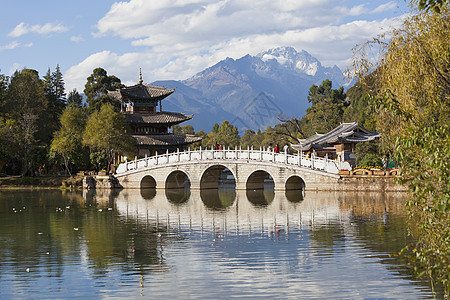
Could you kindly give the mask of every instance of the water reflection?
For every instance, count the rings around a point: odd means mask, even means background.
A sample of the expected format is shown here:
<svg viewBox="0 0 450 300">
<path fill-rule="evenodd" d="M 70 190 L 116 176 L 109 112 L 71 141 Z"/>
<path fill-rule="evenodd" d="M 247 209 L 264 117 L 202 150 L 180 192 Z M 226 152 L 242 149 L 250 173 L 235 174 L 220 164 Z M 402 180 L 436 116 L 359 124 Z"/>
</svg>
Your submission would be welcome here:
<svg viewBox="0 0 450 300">
<path fill-rule="evenodd" d="M 190 196 L 190 189 L 188 188 L 176 188 L 171 189 L 166 189 L 165 191 L 165 195 L 170 203 L 177 205 L 181 205 L 188 201 L 188 200 Z"/>
<path fill-rule="evenodd" d="M 273 201 L 275 197 L 275 193 L 273 189 L 257 189 L 253 190 L 246 190 L 246 196 L 249 202 L 250 202 L 256 207 L 266 207 L 270 205 Z"/>
<path fill-rule="evenodd" d="M 300 189 L 296 189 L 298 190 L 287 190 L 285 191 L 285 195 L 287 200 L 293 203 L 299 203 L 303 201 L 304 199 L 304 190 Z"/>
<path fill-rule="evenodd" d="M 186 295 L 197 298 L 245 297 L 270 297 L 279 298 L 303 296 L 317 298 L 361 298 L 368 297 L 419 298 L 431 296 L 428 288 L 411 280 L 406 268 L 387 257 L 390 252 L 397 251 L 409 242 L 403 204 L 404 195 L 392 193 L 289 193 L 274 191 L 226 191 L 152 190 L 99 191 L 86 191 L 82 193 L 63 193 L 56 191 L 0 192 L 0 295 L 5 298 L 26 297 L 46 298 L 50 295 L 57 298 L 74 297 L 79 298 L 152 296 L 158 298 L 171 298 Z M 211 285 L 215 287 L 213 295 L 209 293 Z"/>
<path fill-rule="evenodd" d="M 206 189 L 200 191 L 200 197 L 204 205 L 208 208 L 212 210 L 224 210 L 232 206 L 236 199 L 236 192 L 234 188 L 222 188 L 218 189 Z"/>
</svg>

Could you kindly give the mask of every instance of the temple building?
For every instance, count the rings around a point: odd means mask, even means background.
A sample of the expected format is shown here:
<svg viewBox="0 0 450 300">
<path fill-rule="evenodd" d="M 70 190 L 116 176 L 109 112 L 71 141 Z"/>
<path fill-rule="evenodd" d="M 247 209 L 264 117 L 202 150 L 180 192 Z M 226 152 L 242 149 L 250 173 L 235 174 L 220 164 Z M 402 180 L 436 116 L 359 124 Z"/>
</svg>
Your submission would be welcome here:
<svg viewBox="0 0 450 300">
<path fill-rule="evenodd" d="M 343 161 L 347 161 L 353 164 L 355 160 L 355 148 L 357 143 L 373 141 L 379 138 L 380 134 L 377 132 L 368 130 L 356 122 L 351 123 L 343 123 L 329 132 L 324 134 L 319 134 L 317 133 L 309 138 L 300 140 L 298 144 L 293 144 L 292 148 L 299 151 L 303 151 L 305 155 L 314 153 L 315 155 L 323 157 L 327 156 L 331 159 L 336 159 L 340 158 Z"/>
<path fill-rule="evenodd" d="M 189 135 L 175 134 L 169 130 L 171 126 L 179 124 L 188 120 L 192 119 L 193 115 L 186 115 L 182 113 L 172 112 L 167 112 L 162 110 L 162 100 L 173 93 L 176 89 L 168 89 L 164 87 L 144 84 L 142 80 L 142 75 L 140 71 L 138 84 L 108 92 L 108 95 L 120 101 L 123 113 L 132 130 L 132 136 L 137 140 L 137 155 L 140 156 L 160 154 L 168 152 L 183 151 L 191 144 L 202 139 L 193 135 Z"/>
</svg>

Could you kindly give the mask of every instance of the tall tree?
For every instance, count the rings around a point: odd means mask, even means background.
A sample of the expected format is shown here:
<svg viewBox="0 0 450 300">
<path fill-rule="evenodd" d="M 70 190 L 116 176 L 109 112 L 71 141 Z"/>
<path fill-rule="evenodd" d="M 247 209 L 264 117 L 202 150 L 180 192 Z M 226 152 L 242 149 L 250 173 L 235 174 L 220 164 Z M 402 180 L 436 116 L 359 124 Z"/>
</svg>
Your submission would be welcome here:
<svg viewBox="0 0 450 300">
<path fill-rule="evenodd" d="M 121 113 L 115 111 L 113 106 L 108 103 L 102 105 L 99 111 L 94 111 L 89 117 L 83 136 L 83 144 L 91 148 L 92 151 L 103 151 L 107 156 L 108 160 L 106 168 L 109 172 L 111 163 L 116 152 L 125 153 L 132 153 L 134 150 L 135 141 L 129 133 L 130 131 L 127 123 L 124 117 Z"/>
<path fill-rule="evenodd" d="M 82 144 L 82 135 L 88 118 L 82 108 L 72 105 L 66 106 L 66 108 L 60 118 L 61 127 L 59 131 L 56 132 L 51 144 L 51 150 L 59 154 L 62 157 L 66 170 L 71 177 L 70 163 L 77 163 L 76 158 L 81 157 L 84 150 Z"/>
<path fill-rule="evenodd" d="M 69 92 L 67 99 L 67 104 L 68 106 L 72 105 L 74 106 L 81 107 L 83 98 L 82 97 L 75 88 L 73 90 Z"/>
<path fill-rule="evenodd" d="M 32 160 L 32 156 L 33 150 L 42 137 L 47 135 L 49 125 L 46 121 L 45 114 L 48 107 L 48 100 L 45 95 L 42 82 L 39 78 L 38 72 L 31 69 L 25 69 L 15 73 L 11 80 L 8 91 L 6 110 L 9 116 L 18 126 L 18 134 L 17 136 L 18 148 L 14 155 L 17 159 L 23 162 L 22 173 L 26 173 L 34 168 L 37 162 Z"/>
<path fill-rule="evenodd" d="M 444 285 L 447 295 L 450 295 L 450 265 L 448 261 L 450 254 L 450 128 L 450 38 L 450 18 L 448 5 L 440 6 L 439 13 L 431 10 L 407 17 L 400 28 L 393 31 L 391 40 L 381 44 L 383 48 L 382 58 L 375 67 L 379 70 L 378 78 L 380 85 L 379 91 L 373 91 L 372 98 L 378 110 L 378 129 L 382 132 L 383 145 L 391 151 L 402 167 L 402 182 L 409 186 L 412 196 L 407 203 L 408 212 L 414 223 L 419 227 L 411 231 L 417 233 L 418 242 L 412 247 L 405 249 L 405 253 L 412 252 L 410 257 L 416 263 L 415 268 L 418 276 L 427 276 L 431 281 L 436 280 Z M 355 65 L 362 74 L 371 66 L 369 61 L 363 56 L 356 56 Z M 368 43 L 359 49 L 364 52 L 372 43 Z M 379 39 L 375 39 L 376 46 L 380 46 Z"/>
<path fill-rule="evenodd" d="M 121 83 L 120 79 L 113 75 L 108 76 L 107 71 L 101 68 L 95 68 L 93 72 L 87 79 L 85 86 L 84 92 L 87 97 L 87 102 L 89 106 L 90 110 L 99 110 L 102 104 L 109 103 L 113 104 L 117 109 L 120 109 L 120 104 L 115 100 L 108 96 L 108 92 L 123 87 Z"/>
<path fill-rule="evenodd" d="M 316 132 L 321 133 L 325 133 L 338 126 L 343 120 L 343 115 L 345 107 L 347 106 L 346 97 L 343 87 L 336 89 L 332 89 L 332 82 L 326 78 L 320 86 L 312 85 L 308 94 L 308 102 L 312 104 L 310 108 L 307 109 L 306 114 L 303 118 L 302 121 L 305 135 L 310 136 Z"/>
</svg>

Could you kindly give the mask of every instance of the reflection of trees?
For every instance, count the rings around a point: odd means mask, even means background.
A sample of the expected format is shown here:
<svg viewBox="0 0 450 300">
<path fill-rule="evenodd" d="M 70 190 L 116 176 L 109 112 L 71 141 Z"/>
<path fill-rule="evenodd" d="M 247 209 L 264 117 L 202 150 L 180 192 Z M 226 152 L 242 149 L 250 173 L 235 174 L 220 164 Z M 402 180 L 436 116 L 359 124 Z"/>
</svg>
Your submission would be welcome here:
<svg viewBox="0 0 450 300">
<path fill-rule="evenodd" d="M 265 207 L 269 205 L 273 202 L 275 195 L 274 190 L 270 189 L 257 189 L 255 190 L 246 190 L 246 194 L 248 201 L 252 203 L 254 206 L 259 207 Z"/>
<path fill-rule="evenodd" d="M 236 192 L 233 186 L 233 188 L 208 189 L 200 190 L 200 196 L 203 203 L 206 207 L 212 210 L 223 210 L 233 205 L 236 198 Z"/>
<path fill-rule="evenodd" d="M 0 211 L 3 215 L 0 219 L 0 262 L 10 261 L 18 273 L 22 274 L 27 267 L 35 271 L 34 266 L 45 266 L 38 269 L 44 270 L 48 276 L 57 277 L 62 275 L 67 260 L 76 261 L 81 260 L 82 244 L 86 245 L 89 259 L 96 269 L 96 273 L 101 274 L 117 263 L 126 262 L 128 264 L 120 264 L 123 268 L 137 270 L 143 275 L 148 265 L 160 269 L 163 263 L 160 248 L 161 243 L 166 239 L 158 234 L 157 229 L 152 226 L 141 224 L 136 220 L 120 218 L 112 207 L 106 208 L 103 202 L 109 205 L 109 199 L 115 194 L 100 195 L 93 193 L 84 199 L 81 193 L 63 193 L 59 191 L 15 191 L 0 193 Z M 6 265 L 0 263 L 0 274 L 11 272 L 11 265 L 5 271 Z"/>
<path fill-rule="evenodd" d="M 300 189 L 301 190 L 286 190 L 285 192 L 285 196 L 289 202 L 295 203 L 299 203 L 303 201 L 304 199 L 304 191 Z"/>
<path fill-rule="evenodd" d="M 166 189 L 165 192 L 167 198 L 169 202 L 176 205 L 180 205 L 183 204 L 188 201 L 188 200 L 190 196 L 190 189 L 186 188 L 180 188 L 178 189 Z"/>
</svg>

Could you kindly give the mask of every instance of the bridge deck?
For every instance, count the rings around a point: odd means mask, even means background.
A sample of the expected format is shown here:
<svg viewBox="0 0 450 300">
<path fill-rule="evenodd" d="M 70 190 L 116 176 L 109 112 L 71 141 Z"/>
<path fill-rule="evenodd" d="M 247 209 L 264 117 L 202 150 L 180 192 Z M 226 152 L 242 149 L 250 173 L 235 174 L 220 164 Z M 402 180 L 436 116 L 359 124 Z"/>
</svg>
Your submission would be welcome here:
<svg viewBox="0 0 450 300">
<path fill-rule="evenodd" d="M 272 164 L 281 167 L 297 167 L 306 168 L 323 172 L 330 174 L 338 174 L 341 169 L 351 170 L 351 166 L 348 162 L 344 162 L 318 157 L 306 157 L 300 154 L 296 155 L 292 155 L 287 153 L 277 153 L 261 150 L 257 150 L 249 149 L 245 150 L 239 149 L 217 150 L 199 149 L 201 150 L 168 153 L 125 162 L 120 164 L 116 172 L 118 176 L 137 171 L 165 165 L 205 162 L 210 162 L 215 160 L 220 161 L 224 160 L 239 163 L 255 163 L 259 162 Z"/>
</svg>

